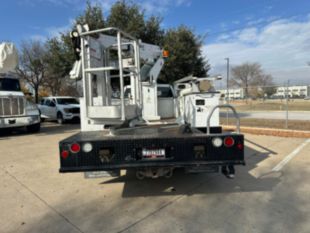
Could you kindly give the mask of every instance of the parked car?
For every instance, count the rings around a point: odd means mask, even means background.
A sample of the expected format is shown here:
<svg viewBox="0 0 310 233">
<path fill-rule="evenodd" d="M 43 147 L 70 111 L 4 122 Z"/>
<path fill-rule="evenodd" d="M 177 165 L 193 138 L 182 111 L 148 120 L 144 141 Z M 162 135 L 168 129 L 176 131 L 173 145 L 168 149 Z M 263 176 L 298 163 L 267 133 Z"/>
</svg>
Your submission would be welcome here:
<svg viewBox="0 0 310 233">
<path fill-rule="evenodd" d="M 53 96 L 51 97 L 47 97 L 43 98 L 38 106 L 40 111 L 41 119 L 41 121 L 44 121 L 45 119 L 56 120 L 59 124 L 63 124 L 65 121 L 70 120 L 79 119 L 80 117 L 80 106 L 78 98 L 66 96 L 59 96 L 57 97 Z"/>
</svg>

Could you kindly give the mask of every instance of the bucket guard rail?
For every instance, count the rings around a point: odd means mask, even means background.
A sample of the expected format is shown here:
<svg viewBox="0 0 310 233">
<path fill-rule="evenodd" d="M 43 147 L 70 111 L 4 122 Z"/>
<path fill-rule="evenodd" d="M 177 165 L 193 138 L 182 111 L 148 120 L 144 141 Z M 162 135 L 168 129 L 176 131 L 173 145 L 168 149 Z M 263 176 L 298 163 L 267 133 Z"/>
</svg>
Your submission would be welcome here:
<svg viewBox="0 0 310 233">
<path fill-rule="evenodd" d="M 208 116 L 207 121 L 207 135 L 210 135 L 210 121 L 213 114 L 217 108 L 227 108 L 231 109 L 233 113 L 236 120 L 236 131 L 239 135 L 240 133 L 240 119 L 238 114 L 236 110 L 232 105 L 228 104 L 220 104 L 222 105 L 217 105 L 212 108 Z"/>
</svg>

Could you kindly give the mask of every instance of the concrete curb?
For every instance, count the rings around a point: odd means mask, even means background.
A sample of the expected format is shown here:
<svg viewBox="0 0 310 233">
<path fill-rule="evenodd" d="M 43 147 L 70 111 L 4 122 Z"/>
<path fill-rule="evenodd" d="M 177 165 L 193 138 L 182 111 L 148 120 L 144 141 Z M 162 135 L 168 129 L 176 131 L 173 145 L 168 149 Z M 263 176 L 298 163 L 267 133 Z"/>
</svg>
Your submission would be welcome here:
<svg viewBox="0 0 310 233">
<path fill-rule="evenodd" d="M 303 131 L 293 130 L 279 129 L 265 128 L 251 127 L 247 127 L 244 126 L 240 127 L 241 132 L 246 133 L 254 134 L 259 135 L 266 135 L 273 136 L 286 137 L 305 138 L 310 138 L 310 131 Z M 223 129 L 226 130 L 235 130 L 236 128 L 237 127 L 233 126 L 227 125 L 229 126 L 223 126 Z"/>
</svg>

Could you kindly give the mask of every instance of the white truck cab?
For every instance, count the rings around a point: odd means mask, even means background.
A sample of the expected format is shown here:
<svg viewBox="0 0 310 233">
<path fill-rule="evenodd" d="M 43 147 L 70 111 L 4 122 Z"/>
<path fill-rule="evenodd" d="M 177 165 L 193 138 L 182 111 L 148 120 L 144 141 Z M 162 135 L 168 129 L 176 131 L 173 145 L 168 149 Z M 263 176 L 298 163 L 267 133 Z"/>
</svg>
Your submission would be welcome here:
<svg viewBox="0 0 310 233">
<path fill-rule="evenodd" d="M 41 116 L 41 120 L 44 121 L 45 119 L 56 120 L 59 124 L 63 124 L 64 122 L 68 120 L 79 119 L 80 117 L 80 106 L 78 98 L 74 97 L 66 96 L 53 96 L 49 97 L 45 97 L 43 98 L 38 106 L 40 111 Z"/>
<path fill-rule="evenodd" d="M 171 118 L 175 118 L 177 113 L 176 108 L 176 96 L 173 87 L 169 84 L 156 84 L 157 90 L 157 97 L 155 101 L 154 92 L 154 87 L 149 88 L 149 85 L 142 85 L 143 95 L 144 96 L 143 101 L 143 118 L 150 121 Z M 125 86 L 124 94 L 126 99 L 131 98 L 131 90 L 130 86 Z M 156 110 L 155 112 L 155 108 L 157 108 Z M 154 117 L 155 114 L 155 119 Z"/>
<path fill-rule="evenodd" d="M 12 73 L 17 65 L 18 60 L 17 59 L 18 55 L 14 45 L 11 43 L 1 43 L 0 46 L 0 130 L 16 128 L 22 127 L 26 127 L 28 132 L 36 132 L 40 130 L 40 122 L 39 111 L 36 105 L 25 98 L 24 94 L 21 90 L 19 79 Z"/>
<path fill-rule="evenodd" d="M 40 121 L 38 107 L 37 109 L 36 105 L 27 100 L 26 99 L 23 92 L 21 91 L 19 81 L 18 79 L 7 76 L 2 76 L 0 79 L 0 129 L 16 128 L 21 127 L 26 127 L 27 131 L 32 132 L 36 132 L 40 130 Z"/>
</svg>

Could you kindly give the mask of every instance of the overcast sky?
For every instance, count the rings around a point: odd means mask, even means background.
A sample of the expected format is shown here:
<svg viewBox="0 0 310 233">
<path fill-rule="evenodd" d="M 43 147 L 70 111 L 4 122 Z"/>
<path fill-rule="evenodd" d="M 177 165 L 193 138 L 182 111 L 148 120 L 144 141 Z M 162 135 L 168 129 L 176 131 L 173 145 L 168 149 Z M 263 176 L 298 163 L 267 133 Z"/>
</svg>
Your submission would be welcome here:
<svg viewBox="0 0 310 233">
<path fill-rule="evenodd" d="M 278 84 L 282 84 L 289 79 L 291 83 L 302 84 L 306 83 L 310 85 L 310 66 L 306 66 L 310 58 L 310 0 L 259 0 L 219 0 L 215 1 L 207 0 L 203 1 L 193 0 L 140 0 L 136 2 L 144 8 L 147 15 L 153 14 L 162 16 L 164 20 L 162 24 L 165 28 L 173 27 L 183 24 L 188 25 L 201 35 L 205 36 L 203 51 L 212 67 L 211 74 L 222 74 L 225 78 L 226 68 L 225 57 L 229 57 L 233 66 L 247 62 L 259 62 L 267 73 L 271 73 Z M 0 41 L 12 41 L 19 45 L 22 40 L 33 39 L 44 40 L 49 37 L 57 35 L 61 31 L 70 28 L 74 18 L 83 11 L 86 1 L 80 0 L 18 0 L 12 1 L 2 0 L 1 5 L 1 12 L 0 16 L 1 26 Z M 97 0 L 103 7 L 106 16 L 110 7 L 115 0 Z"/>
</svg>

